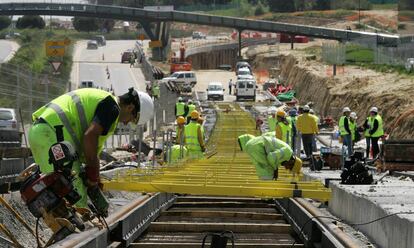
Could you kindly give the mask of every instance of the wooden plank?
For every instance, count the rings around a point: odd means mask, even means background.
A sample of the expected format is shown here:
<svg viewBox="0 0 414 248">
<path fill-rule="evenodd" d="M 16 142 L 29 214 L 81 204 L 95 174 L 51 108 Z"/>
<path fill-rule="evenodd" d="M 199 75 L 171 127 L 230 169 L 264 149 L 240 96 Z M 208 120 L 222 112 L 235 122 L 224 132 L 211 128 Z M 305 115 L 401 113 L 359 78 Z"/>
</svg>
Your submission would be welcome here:
<svg viewBox="0 0 414 248">
<path fill-rule="evenodd" d="M 384 160 L 387 162 L 399 162 L 414 163 L 414 143 L 405 143 L 397 144 L 391 143 L 393 144 L 384 144 Z"/>
<path fill-rule="evenodd" d="M 287 233 L 291 231 L 291 226 L 288 224 L 263 224 L 241 223 L 202 223 L 180 222 L 152 222 L 148 230 L 150 232 L 208 232 L 222 230 L 228 230 L 237 233 L 261 233 L 265 232 L 270 233 Z"/>
<path fill-rule="evenodd" d="M 256 220 L 279 220 L 283 218 L 283 214 L 263 213 L 250 212 L 230 211 L 220 211 L 198 210 L 170 210 L 163 213 L 162 212 L 162 216 L 174 216 L 181 217 L 179 216 L 192 217 L 201 217 L 206 218 L 213 217 L 232 218 L 236 218 Z"/>
</svg>

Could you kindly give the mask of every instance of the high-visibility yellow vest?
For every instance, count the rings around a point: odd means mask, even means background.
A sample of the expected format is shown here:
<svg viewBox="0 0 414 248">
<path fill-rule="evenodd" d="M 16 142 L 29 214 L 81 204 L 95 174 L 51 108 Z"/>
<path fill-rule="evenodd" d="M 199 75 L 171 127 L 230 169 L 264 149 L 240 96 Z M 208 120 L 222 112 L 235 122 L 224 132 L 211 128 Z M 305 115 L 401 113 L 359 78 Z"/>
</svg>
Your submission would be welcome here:
<svg viewBox="0 0 414 248">
<path fill-rule="evenodd" d="M 72 143 L 80 156 L 80 161 L 84 163 L 85 159 L 83 152 L 83 140 L 85 132 L 89 127 L 95 114 L 96 109 L 99 103 L 108 96 L 111 96 L 117 103 L 117 98 L 108 92 L 102 90 L 90 88 L 83 88 L 67 93 L 53 100 L 33 113 L 32 117 L 34 121 L 42 117 L 52 128 L 58 125 L 64 125 L 63 129 L 64 139 Z M 98 144 L 98 154 L 100 154 L 103 149 L 106 139 L 113 134 L 118 123 L 118 117 L 108 131 L 107 135 L 99 137 Z"/>
<path fill-rule="evenodd" d="M 185 137 L 185 144 L 189 152 L 194 151 L 201 152 L 201 148 L 198 139 L 198 129 L 200 128 L 200 124 L 197 123 L 193 121 L 190 122 L 190 123 L 185 126 L 185 131 L 184 129 Z"/>
<path fill-rule="evenodd" d="M 186 147 L 185 146 L 175 145 L 171 147 L 171 162 L 174 163 L 175 163 L 184 158 L 187 156 L 187 152 L 188 152 Z"/>
<path fill-rule="evenodd" d="M 282 132 L 281 137 L 282 137 L 281 140 L 290 146 L 292 146 L 292 127 L 291 125 L 287 125 L 283 122 L 279 122 L 278 121 L 277 126 L 279 126 Z"/>
<path fill-rule="evenodd" d="M 176 115 L 179 116 L 184 116 L 185 112 L 185 103 L 181 102 L 177 102 L 176 105 L 176 110 L 177 108 Z"/>
<path fill-rule="evenodd" d="M 277 119 L 272 117 L 273 116 L 269 116 L 267 120 L 268 121 L 269 131 L 275 131 L 276 126 L 277 122 Z"/>
<path fill-rule="evenodd" d="M 160 87 L 158 85 L 154 85 L 152 88 L 152 92 L 153 96 L 159 97 L 160 93 Z"/>
<path fill-rule="evenodd" d="M 378 127 L 375 133 L 370 136 L 375 138 L 380 137 L 384 135 L 383 125 L 383 121 L 381 116 L 377 114 L 374 118 L 371 118 L 369 123 L 370 127 L 370 130 L 372 130 L 374 125 L 374 120 L 377 120 L 378 122 Z"/>
<path fill-rule="evenodd" d="M 370 136 L 369 132 L 371 129 L 371 127 L 370 127 L 364 130 L 364 136 L 367 137 L 371 137 L 371 134 Z M 370 115 L 369 117 L 368 115 L 367 120 L 368 125 L 371 125 L 373 123 L 372 119 L 373 119 Z"/>
<path fill-rule="evenodd" d="M 196 108 L 197 107 L 193 104 L 189 104 L 188 107 L 188 112 L 187 116 L 190 116 L 192 111 L 194 111 Z"/>
<path fill-rule="evenodd" d="M 356 132 L 357 126 L 356 122 L 354 121 L 349 120 L 349 126 L 351 133 L 352 141 L 355 141 L 356 136 Z"/>
<path fill-rule="evenodd" d="M 339 127 L 340 135 L 347 135 L 349 134 L 345 128 L 344 124 L 345 120 L 345 118 L 347 118 L 349 117 L 343 116 L 342 115 L 339 121 Z M 348 125 L 349 123 L 349 119 L 348 120 Z"/>
<path fill-rule="evenodd" d="M 265 150 L 267 155 L 267 159 L 270 164 L 275 165 L 276 168 L 281 165 L 282 162 L 290 160 L 293 154 L 293 152 L 290 146 L 284 142 L 283 142 L 275 137 L 266 136 L 262 136 L 264 139 Z"/>
</svg>

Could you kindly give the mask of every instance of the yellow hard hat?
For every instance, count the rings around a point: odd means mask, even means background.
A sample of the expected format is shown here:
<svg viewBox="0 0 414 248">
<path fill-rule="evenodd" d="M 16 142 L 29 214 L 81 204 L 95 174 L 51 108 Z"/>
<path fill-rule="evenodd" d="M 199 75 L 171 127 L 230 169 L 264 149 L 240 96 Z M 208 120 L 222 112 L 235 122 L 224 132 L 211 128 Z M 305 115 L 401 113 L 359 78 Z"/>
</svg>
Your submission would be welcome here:
<svg viewBox="0 0 414 248">
<path fill-rule="evenodd" d="M 279 117 L 286 117 L 286 112 L 282 110 L 278 110 L 276 115 Z"/>
<path fill-rule="evenodd" d="M 183 116 L 179 116 L 179 118 L 178 116 L 176 120 L 177 124 L 185 124 L 186 122 L 185 118 Z"/>
<path fill-rule="evenodd" d="M 301 170 L 302 166 L 303 163 L 301 159 L 297 157 L 295 157 L 295 160 L 294 165 L 291 171 L 293 172 L 291 173 L 299 174 Z"/>
<path fill-rule="evenodd" d="M 190 115 L 191 117 L 191 119 L 197 120 L 199 117 L 200 116 L 198 111 L 194 110 L 195 111 L 192 111 Z"/>
</svg>

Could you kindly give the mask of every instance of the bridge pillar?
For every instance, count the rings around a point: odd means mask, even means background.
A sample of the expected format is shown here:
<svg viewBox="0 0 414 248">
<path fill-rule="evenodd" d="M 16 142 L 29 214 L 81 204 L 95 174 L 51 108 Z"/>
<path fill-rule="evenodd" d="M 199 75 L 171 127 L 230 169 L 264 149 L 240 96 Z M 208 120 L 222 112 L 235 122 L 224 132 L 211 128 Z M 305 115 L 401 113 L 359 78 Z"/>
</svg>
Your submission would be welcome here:
<svg viewBox="0 0 414 248">
<path fill-rule="evenodd" d="M 166 22 L 160 22 L 156 23 L 154 31 L 151 27 L 151 23 L 150 23 L 146 21 L 140 21 L 141 24 L 146 33 L 151 40 L 152 41 L 161 41 L 162 46 L 160 47 L 156 47 L 152 48 L 152 59 L 159 61 L 165 60 L 167 57 L 168 52 L 170 45 L 170 38 L 169 40 L 170 32 L 170 23 Z"/>
<path fill-rule="evenodd" d="M 294 38 L 295 36 L 294 35 L 290 35 L 291 49 L 292 51 L 294 48 Z"/>
<path fill-rule="evenodd" d="M 241 33 L 242 35 L 242 30 L 238 30 L 238 53 L 239 51 L 238 55 L 238 59 L 242 59 L 242 38 Z"/>
</svg>

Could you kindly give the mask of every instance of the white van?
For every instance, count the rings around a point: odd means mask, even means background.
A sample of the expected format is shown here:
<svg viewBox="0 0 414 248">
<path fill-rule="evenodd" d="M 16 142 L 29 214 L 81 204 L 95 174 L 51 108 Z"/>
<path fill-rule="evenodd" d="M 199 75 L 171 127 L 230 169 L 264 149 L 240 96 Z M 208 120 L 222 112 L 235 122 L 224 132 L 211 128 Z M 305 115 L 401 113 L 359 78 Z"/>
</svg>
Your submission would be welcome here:
<svg viewBox="0 0 414 248">
<path fill-rule="evenodd" d="M 245 100 L 251 100 L 255 101 L 256 99 L 256 81 L 251 79 L 241 79 L 236 81 L 236 101 L 238 101 L 242 99 Z"/>
<path fill-rule="evenodd" d="M 197 83 L 195 72 L 191 71 L 179 71 L 175 72 L 168 77 L 162 79 L 162 82 L 172 82 L 178 84 L 187 85 L 191 85 L 191 87 L 194 87 Z"/>
<path fill-rule="evenodd" d="M 223 86 L 221 82 L 210 82 L 207 89 L 207 100 L 219 100 L 223 101 L 224 99 L 224 90 Z"/>
</svg>

